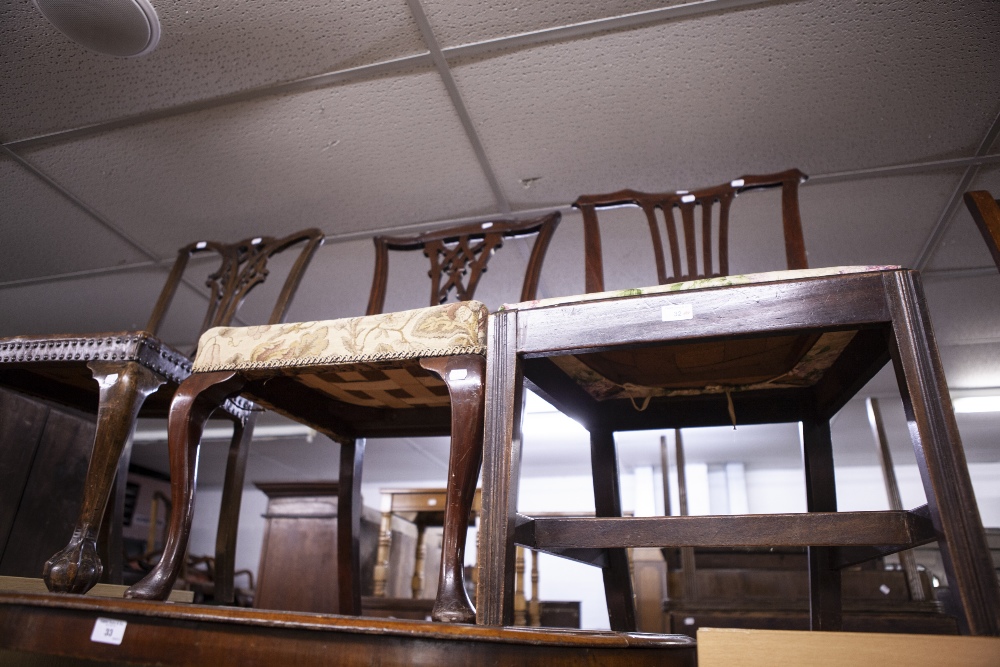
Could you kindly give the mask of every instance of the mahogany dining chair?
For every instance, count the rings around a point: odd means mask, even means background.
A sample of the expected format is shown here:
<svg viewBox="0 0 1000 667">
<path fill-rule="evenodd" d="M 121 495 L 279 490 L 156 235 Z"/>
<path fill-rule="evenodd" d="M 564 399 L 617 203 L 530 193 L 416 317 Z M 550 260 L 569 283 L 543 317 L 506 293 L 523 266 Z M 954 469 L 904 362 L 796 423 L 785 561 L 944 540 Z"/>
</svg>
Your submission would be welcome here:
<svg viewBox="0 0 1000 667">
<path fill-rule="evenodd" d="M 451 436 L 441 569 L 433 617 L 437 621 L 472 622 L 476 614 L 464 586 L 464 550 L 469 518 L 482 459 L 483 379 L 487 309 L 472 297 L 493 253 L 512 237 L 535 237 L 520 297 L 534 298 L 543 259 L 561 214 L 555 213 L 530 220 L 485 222 L 408 237 L 375 237 L 376 264 L 366 317 L 247 328 L 225 327 L 208 330 L 200 340 L 192 377 L 183 384 L 172 406 L 168 428 L 174 510 L 163 557 L 155 569 L 127 592 L 128 597 L 165 599 L 178 573 L 190 530 L 194 492 L 195 463 L 205 417 L 226 399 L 241 395 L 317 430 L 340 443 L 337 568 L 338 597 L 340 614 L 361 614 L 359 543 L 361 508 L 360 486 L 365 437 Z M 431 307 L 384 314 L 390 251 L 422 250 L 431 262 Z M 445 303 L 453 295 L 461 301 Z"/>
<path fill-rule="evenodd" d="M 307 229 L 278 239 L 270 237 L 250 238 L 230 244 L 202 240 L 182 247 L 144 330 L 83 334 L 25 335 L 0 339 L 0 385 L 91 413 L 97 412 L 97 428 L 78 518 L 70 542 L 44 565 L 44 578 L 51 591 L 84 593 L 98 583 L 107 563 L 106 579 L 120 584 L 122 563 L 121 523 L 125 476 L 128 470 L 132 434 L 138 417 L 165 416 L 174 391 L 191 373 L 191 358 L 156 336 L 180 284 L 188 279 L 185 272 L 192 256 L 218 255 L 219 265 L 207 278 L 208 308 L 199 331 L 231 323 L 247 295 L 267 278 L 269 258 L 298 245 L 300 252 L 285 280 L 268 322 L 282 322 L 306 267 L 325 237 L 318 229 Z M 233 510 L 238 514 L 244 464 L 256 414 L 254 406 L 247 400 L 232 400 L 221 406 L 222 413 L 234 422 L 235 428 L 229 455 L 225 492 Z M 232 601 L 236 533 L 229 516 L 221 516 L 217 545 L 218 580 L 217 599 Z M 101 556 L 97 553 L 102 524 L 106 525 Z M 108 504 L 117 475 L 115 498 Z M 107 507 L 112 521 L 104 519 Z"/>
</svg>

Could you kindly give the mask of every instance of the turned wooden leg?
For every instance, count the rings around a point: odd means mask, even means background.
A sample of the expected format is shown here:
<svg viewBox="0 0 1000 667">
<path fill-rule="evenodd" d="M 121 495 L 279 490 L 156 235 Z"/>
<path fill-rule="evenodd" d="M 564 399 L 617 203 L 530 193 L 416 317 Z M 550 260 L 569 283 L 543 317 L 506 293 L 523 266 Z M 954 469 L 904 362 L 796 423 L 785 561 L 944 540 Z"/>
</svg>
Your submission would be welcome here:
<svg viewBox="0 0 1000 667">
<path fill-rule="evenodd" d="M 515 573 L 514 623 L 515 626 L 527 626 L 527 602 L 524 587 L 525 557 L 525 549 L 520 546 L 516 546 Z"/>
<path fill-rule="evenodd" d="M 385 494 L 382 499 L 382 511 L 376 561 L 373 577 L 373 595 L 377 597 L 386 597 L 386 591 L 390 559 L 392 536 L 392 526 L 391 495 Z"/>
<path fill-rule="evenodd" d="M 259 412 L 251 411 L 242 418 L 234 420 L 234 432 L 229 449 L 217 531 L 215 568 L 214 601 L 218 604 L 232 604 L 235 598 L 234 580 L 236 547 L 246 465 L 256 419 Z"/>
<path fill-rule="evenodd" d="M 616 448 L 613 431 L 595 428 L 590 434 L 591 446 L 592 473 L 594 488 L 596 517 L 621 517 L 621 499 Z M 635 632 L 636 626 L 634 598 L 627 549 L 623 548 L 606 549 L 608 565 L 602 570 L 611 629 L 620 632 Z"/>
<path fill-rule="evenodd" d="M 431 618 L 437 621 L 471 623 L 475 622 L 475 611 L 464 585 L 464 559 L 465 545 L 483 453 L 484 391 L 485 359 L 479 355 L 456 355 L 458 356 L 421 359 L 421 366 L 437 374 L 447 384 L 451 401 L 451 440 L 439 586 Z"/>
<path fill-rule="evenodd" d="M 531 627 L 541 627 L 539 587 L 539 562 L 540 552 L 536 551 L 532 551 L 531 582 L 531 598 L 528 607 L 530 622 Z"/>
<path fill-rule="evenodd" d="M 103 568 L 97 550 L 97 541 L 103 516 L 126 442 L 131 438 L 138 413 L 147 396 L 166 381 L 136 362 L 117 362 L 93 361 L 88 365 L 100 387 L 97 427 L 93 451 L 88 469 L 83 500 L 76 526 L 69 544 L 47 561 L 44 567 L 43 576 L 49 591 L 84 594 L 99 581 Z"/>
<path fill-rule="evenodd" d="M 340 467 L 338 497 L 337 573 L 338 581 L 338 602 L 340 614 L 360 616 L 362 612 L 361 599 L 360 533 L 362 508 L 361 489 L 362 466 L 366 441 L 362 439 L 353 439 L 340 443 Z"/>
<path fill-rule="evenodd" d="M 245 381 L 234 371 L 194 374 L 181 384 L 172 402 L 168 422 L 168 443 L 170 459 L 172 510 L 167 538 L 162 557 L 150 573 L 126 591 L 125 598 L 166 599 L 180 571 L 187 547 L 193 513 L 198 453 L 205 423 L 214 410 L 243 387 Z"/>
<path fill-rule="evenodd" d="M 426 560 L 426 525 L 420 522 L 417 526 L 418 532 L 415 551 L 414 570 L 411 582 L 411 599 L 420 599 L 424 586 L 424 572 Z"/>
</svg>

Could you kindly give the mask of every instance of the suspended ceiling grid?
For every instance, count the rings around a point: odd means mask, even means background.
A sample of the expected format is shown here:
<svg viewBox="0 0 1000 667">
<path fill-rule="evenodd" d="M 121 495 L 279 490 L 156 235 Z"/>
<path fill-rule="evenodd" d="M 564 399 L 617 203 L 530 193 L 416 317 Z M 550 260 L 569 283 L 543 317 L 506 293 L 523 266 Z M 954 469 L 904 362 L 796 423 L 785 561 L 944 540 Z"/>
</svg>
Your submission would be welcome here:
<svg viewBox="0 0 1000 667">
<path fill-rule="evenodd" d="M 27 0 L 0 5 L 0 252 L 0 334 L 141 327 L 177 247 L 197 238 L 227 239 L 318 226 L 332 239 L 316 258 L 289 316 L 298 320 L 354 315 L 364 308 L 372 261 L 371 234 L 560 209 L 565 216 L 542 277 L 543 295 L 569 294 L 582 288 L 579 219 L 568 206 L 579 194 L 629 187 L 663 190 L 699 186 L 797 165 L 811 176 L 800 197 L 811 265 L 896 263 L 925 270 L 927 291 L 949 379 L 958 388 L 1000 387 L 996 270 L 959 198 L 969 188 L 1000 190 L 1000 62 L 993 47 L 1000 11 L 994 2 L 758 2 L 733 0 L 518 3 L 459 0 L 156 3 L 164 30 L 159 48 L 146 58 L 118 59 L 87 52 L 52 28 Z M 734 271 L 782 268 L 769 200 L 746 197 L 743 226 L 734 231 Z M 652 282 L 639 268 L 649 251 L 639 230 L 615 235 L 608 283 L 627 286 Z M 193 283 L 175 306 L 180 320 L 200 321 L 198 287 Z M 421 304 L 425 289 L 403 282 L 388 304 Z M 183 326 L 168 330 L 168 340 L 190 347 L 194 338 Z M 512 296 L 486 290 L 491 306 Z M 244 321 L 261 319 L 251 307 Z"/>
</svg>

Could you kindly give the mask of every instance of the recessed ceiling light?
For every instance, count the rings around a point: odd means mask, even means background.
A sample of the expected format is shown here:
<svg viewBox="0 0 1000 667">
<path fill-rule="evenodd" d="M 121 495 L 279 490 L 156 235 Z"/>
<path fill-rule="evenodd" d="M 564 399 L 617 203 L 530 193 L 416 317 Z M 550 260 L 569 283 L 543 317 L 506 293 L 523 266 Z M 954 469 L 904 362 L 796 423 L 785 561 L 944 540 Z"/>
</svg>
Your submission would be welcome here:
<svg viewBox="0 0 1000 667">
<path fill-rule="evenodd" d="M 33 0 L 36 7 L 60 32 L 88 49 L 103 54 L 122 57 L 131 57 L 144 55 L 156 48 L 160 37 L 160 24 L 156 12 L 148 0 Z"/>
</svg>

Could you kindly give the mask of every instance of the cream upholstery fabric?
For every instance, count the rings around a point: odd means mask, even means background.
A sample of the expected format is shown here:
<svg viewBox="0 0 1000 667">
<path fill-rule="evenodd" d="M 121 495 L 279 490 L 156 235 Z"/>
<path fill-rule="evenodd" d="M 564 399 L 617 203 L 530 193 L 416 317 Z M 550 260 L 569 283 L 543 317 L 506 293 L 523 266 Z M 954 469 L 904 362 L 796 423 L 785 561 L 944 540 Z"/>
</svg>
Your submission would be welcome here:
<svg viewBox="0 0 1000 667">
<path fill-rule="evenodd" d="M 293 368 L 421 358 L 485 352 L 485 334 L 488 312 L 484 303 L 469 301 L 413 310 L 355 318 L 246 327 L 221 327 L 208 330 L 201 336 L 193 368 L 194 372 L 272 368 Z"/>
</svg>

